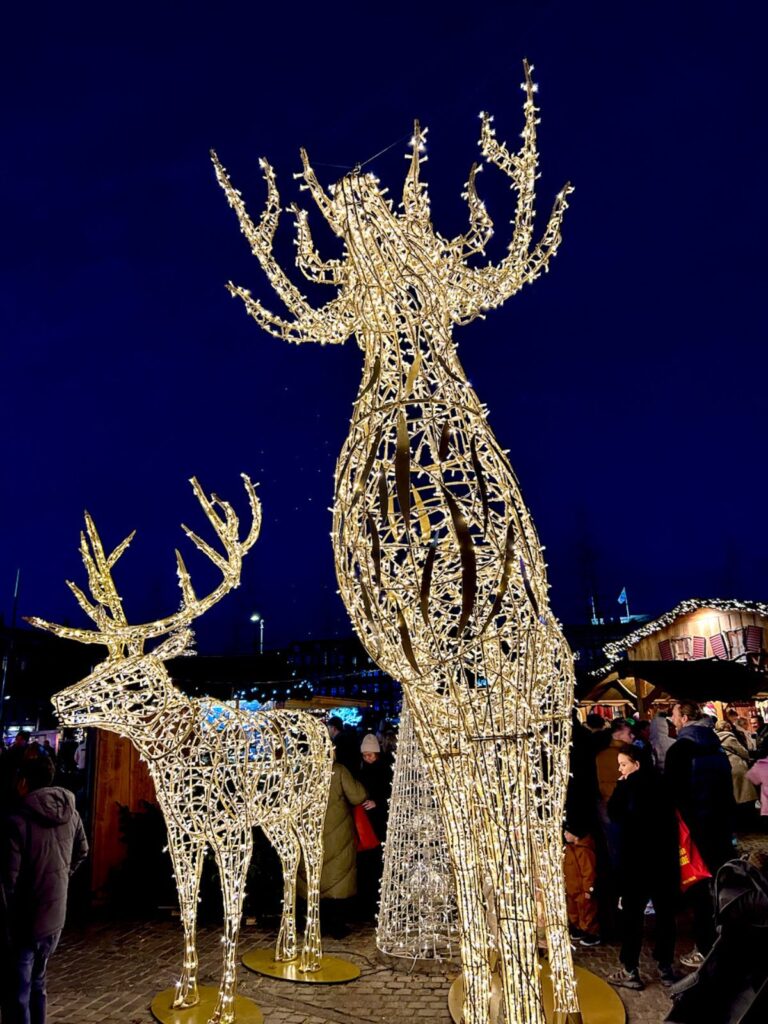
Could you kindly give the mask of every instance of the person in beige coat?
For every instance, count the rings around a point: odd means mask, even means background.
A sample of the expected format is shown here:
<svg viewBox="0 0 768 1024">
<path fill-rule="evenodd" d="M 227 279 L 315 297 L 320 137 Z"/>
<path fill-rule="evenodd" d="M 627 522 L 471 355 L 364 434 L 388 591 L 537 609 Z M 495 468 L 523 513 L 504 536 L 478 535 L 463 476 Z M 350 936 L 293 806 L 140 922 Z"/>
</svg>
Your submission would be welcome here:
<svg viewBox="0 0 768 1024">
<path fill-rule="evenodd" d="M 355 779 L 343 764 L 334 763 L 323 830 L 324 857 L 320 882 L 321 916 L 323 932 L 334 938 L 342 938 L 348 934 L 349 930 L 344 919 L 349 898 L 355 896 L 357 891 L 356 844 L 356 833 L 352 810 L 356 805 L 373 806 L 363 785 Z M 298 890 L 301 896 L 306 896 L 306 883 L 302 866 L 298 881 Z"/>
<path fill-rule="evenodd" d="M 723 749 L 726 753 L 731 767 L 732 781 L 734 796 L 737 806 L 737 821 L 741 824 L 748 824 L 749 820 L 755 816 L 755 802 L 758 796 L 756 788 L 747 776 L 751 761 L 750 753 L 737 736 L 729 722 L 725 720 L 718 722 L 715 730 Z"/>
</svg>

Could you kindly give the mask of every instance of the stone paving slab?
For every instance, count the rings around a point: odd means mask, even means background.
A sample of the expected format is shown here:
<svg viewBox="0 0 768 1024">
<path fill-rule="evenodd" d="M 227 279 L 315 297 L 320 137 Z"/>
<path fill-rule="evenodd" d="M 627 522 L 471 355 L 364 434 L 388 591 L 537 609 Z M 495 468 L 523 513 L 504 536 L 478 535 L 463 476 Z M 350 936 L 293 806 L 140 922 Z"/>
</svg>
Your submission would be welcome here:
<svg viewBox="0 0 768 1024">
<path fill-rule="evenodd" d="M 94 924 L 65 930 L 62 941 L 49 966 L 49 1024 L 148 1024 L 153 1020 L 148 1007 L 155 993 L 176 983 L 181 961 L 182 935 L 178 920 L 146 923 Z M 354 961 L 361 969 L 361 977 L 352 983 L 337 985 L 296 984 L 260 976 L 240 967 L 238 990 L 258 1003 L 268 1024 L 401 1024 L 405 1021 L 446 1024 L 450 1022 L 447 1004 L 448 987 L 458 972 L 457 964 L 446 963 L 432 973 L 405 972 L 383 965 L 376 956 L 373 928 L 360 926 L 346 940 L 323 942 L 327 952 Z M 670 1004 L 666 991 L 655 979 L 653 963 L 645 953 L 640 968 L 648 984 L 644 992 L 619 991 L 627 1007 L 629 1024 L 661 1024 Z M 218 985 L 222 932 L 217 928 L 206 928 L 199 931 L 200 981 L 204 984 Z M 589 950 L 577 948 L 576 962 L 604 977 L 618 966 L 617 946 L 608 945 Z M 247 926 L 242 931 L 241 950 L 273 945 L 276 933 Z M 682 939 L 678 949 L 687 951 L 691 942 Z"/>
</svg>

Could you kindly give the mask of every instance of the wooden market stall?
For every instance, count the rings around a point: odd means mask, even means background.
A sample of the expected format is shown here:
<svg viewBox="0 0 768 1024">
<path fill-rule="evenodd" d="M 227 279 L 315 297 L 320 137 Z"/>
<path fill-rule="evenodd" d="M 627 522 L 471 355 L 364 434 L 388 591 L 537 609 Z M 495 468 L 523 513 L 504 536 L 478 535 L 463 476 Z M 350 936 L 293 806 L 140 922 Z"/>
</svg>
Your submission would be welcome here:
<svg viewBox="0 0 768 1024">
<path fill-rule="evenodd" d="M 146 766 L 129 740 L 99 728 L 96 732 L 95 753 L 95 784 L 93 792 L 93 810 L 90 841 L 91 849 L 91 890 L 96 902 L 102 901 L 111 874 L 125 859 L 126 851 L 120 828 L 120 806 L 133 812 L 140 811 L 143 801 L 156 803 L 154 785 Z"/>
<path fill-rule="evenodd" d="M 606 665 L 590 673 L 594 684 L 582 689 L 581 703 L 635 708 L 643 718 L 654 703 L 683 699 L 728 704 L 758 700 L 768 693 L 768 605 L 755 602 L 715 600 L 686 600 L 664 615 L 642 626 L 622 639 L 605 646 Z"/>
</svg>

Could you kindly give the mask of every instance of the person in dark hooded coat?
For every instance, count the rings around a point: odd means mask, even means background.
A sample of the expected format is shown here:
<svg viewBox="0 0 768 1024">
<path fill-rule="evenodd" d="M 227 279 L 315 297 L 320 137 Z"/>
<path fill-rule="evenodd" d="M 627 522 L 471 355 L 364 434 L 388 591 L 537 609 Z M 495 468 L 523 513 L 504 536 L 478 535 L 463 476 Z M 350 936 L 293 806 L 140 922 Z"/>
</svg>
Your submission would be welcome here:
<svg viewBox="0 0 768 1024">
<path fill-rule="evenodd" d="M 700 722 L 701 714 L 698 705 L 680 701 L 673 706 L 671 720 L 677 731 L 677 738 L 667 753 L 663 778 L 669 797 L 690 831 L 691 837 L 713 878 L 721 866 L 734 856 L 733 837 L 736 810 L 730 763 L 715 730 Z M 693 931 L 697 949 L 688 957 L 681 957 L 681 961 L 688 966 L 697 966 L 714 943 L 714 910 L 711 883 L 703 880 L 690 888 L 689 897 L 694 913 Z"/>
<path fill-rule="evenodd" d="M 701 966 L 672 988 L 673 1007 L 665 1019 L 670 1024 L 761 1024 L 768 1019 L 768 854 L 756 851 L 746 859 L 727 862 L 719 871 L 715 882 L 717 938 Z"/>
<path fill-rule="evenodd" d="M 8 988 L 3 1000 L 4 1014 L 11 1024 L 45 1024 L 46 1008 L 46 964 L 57 945 L 65 920 L 69 878 L 87 855 L 88 847 L 81 819 L 75 808 L 74 795 L 67 790 L 51 785 L 55 769 L 49 758 L 42 756 L 25 760 L 21 765 L 18 789 L 20 800 L 6 821 L 0 875 L 5 900 L 10 951 Z"/>
</svg>

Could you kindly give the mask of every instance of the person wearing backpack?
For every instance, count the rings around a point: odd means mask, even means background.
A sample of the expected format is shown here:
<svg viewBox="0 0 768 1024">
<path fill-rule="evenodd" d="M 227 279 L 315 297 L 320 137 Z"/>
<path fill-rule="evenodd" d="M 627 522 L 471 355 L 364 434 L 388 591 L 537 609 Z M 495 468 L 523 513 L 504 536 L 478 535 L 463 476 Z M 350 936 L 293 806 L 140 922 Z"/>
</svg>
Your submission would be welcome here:
<svg viewBox="0 0 768 1024">
<path fill-rule="evenodd" d="M 677 732 L 677 739 L 667 752 L 663 777 L 668 796 L 690 830 L 691 838 L 713 878 L 721 866 L 733 857 L 733 835 L 736 811 L 730 762 L 714 729 L 701 722 L 701 711 L 697 704 L 690 702 L 678 702 L 673 707 L 670 718 Z M 694 917 L 693 926 L 696 948 L 690 955 L 679 958 L 687 966 L 699 966 L 715 940 L 714 911 L 711 881 L 702 881 L 691 887 L 690 894 Z"/>
</svg>

